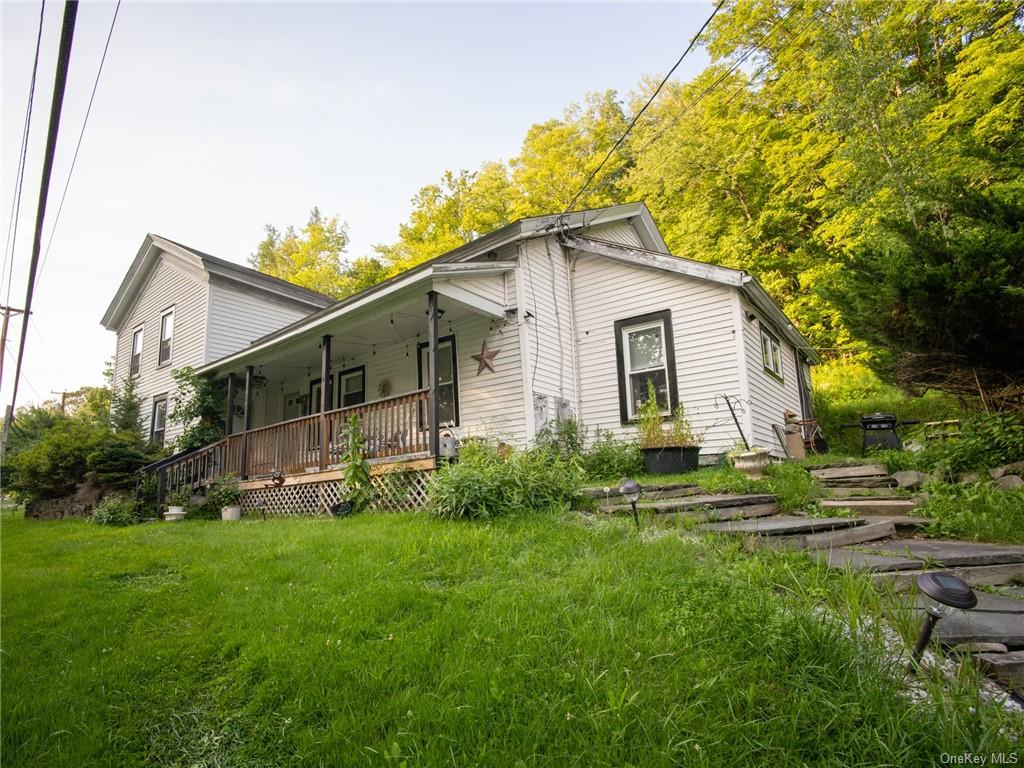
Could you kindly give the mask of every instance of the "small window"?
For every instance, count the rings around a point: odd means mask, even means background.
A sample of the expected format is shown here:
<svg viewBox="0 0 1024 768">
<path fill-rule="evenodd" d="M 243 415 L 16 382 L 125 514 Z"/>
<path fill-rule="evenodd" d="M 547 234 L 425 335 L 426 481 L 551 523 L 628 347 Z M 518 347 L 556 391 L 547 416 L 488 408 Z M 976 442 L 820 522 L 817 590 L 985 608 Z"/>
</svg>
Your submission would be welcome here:
<svg viewBox="0 0 1024 768">
<path fill-rule="evenodd" d="M 359 366 L 354 368 L 343 370 L 338 375 L 339 408 L 344 408 L 359 405 L 365 402 L 365 366 Z"/>
<path fill-rule="evenodd" d="M 623 320 L 615 322 L 617 361 L 619 377 L 620 413 L 623 423 L 635 419 L 640 405 L 647 397 L 649 383 L 653 385 L 660 411 L 665 415 L 669 415 L 677 404 L 675 364 L 670 311 L 665 311 Z"/>
<path fill-rule="evenodd" d="M 779 340 L 762 326 L 761 331 L 761 339 L 763 362 L 764 370 L 781 381 L 783 380 L 783 367 L 781 346 Z"/>
<path fill-rule="evenodd" d="M 456 362 L 456 350 L 454 334 L 439 339 L 437 353 L 439 381 L 437 394 L 440 426 L 459 426 L 458 391 L 458 380 Z M 420 389 L 428 387 L 430 383 L 429 366 L 429 343 L 419 343 L 418 380 Z M 428 423 L 428 418 L 420 418 L 424 425 Z"/>
<path fill-rule="evenodd" d="M 163 446 L 165 437 L 167 413 L 167 394 L 154 397 L 152 411 L 150 441 L 159 446 Z"/>
<path fill-rule="evenodd" d="M 141 369 L 141 361 L 143 342 L 143 328 L 139 328 L 133 333 L 129 375 L 134 376 L 139 374 Z"/>
<path fill-rule="evenodd" d="M 158 358 L 158 365 L 162 365 L 171 361 L 174 317 L 173 309 L 161 316 L 160 333 L 160 338 Z"/>
</svg>

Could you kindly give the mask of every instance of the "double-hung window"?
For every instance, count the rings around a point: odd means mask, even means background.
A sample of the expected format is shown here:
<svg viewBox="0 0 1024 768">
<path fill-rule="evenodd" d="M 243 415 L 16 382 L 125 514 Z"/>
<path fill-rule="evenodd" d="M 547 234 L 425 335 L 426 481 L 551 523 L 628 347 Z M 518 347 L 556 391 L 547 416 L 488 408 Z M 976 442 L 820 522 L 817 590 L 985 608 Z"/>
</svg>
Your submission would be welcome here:
<svg viewBox="0 0 1024 768">
<path fill-rule="evenodd" d="M 671 312 L 666 310 L 617 321 L 614 326 L 619 384 L 620 414 L 623 423 L 635 419 L 641 403 L 647 399 L 650 384 L 652 385 L 659 408 L 663 414 L 669 415 L 678 404 Z"/>
<path fill-rule="evenodd" d="M 774 377 L 782 381 L 783 379 L 783 369 L 781 345 L 777 337 L 761 326 L 761 340 L 763 363 L 764 370 Z"/>
<path fill-rule="evenodd" d="M 133 332 L 129 375 L 134 376 L 139 374 L 141 369 L 141 362 L 143 342 L 143 328 L 139 328 Z"/>
<path fill-rule="evenodd" d="M 174 318 L 174 313 L 173 309 L 166 312 L 161 316 L 160 327 L 160 338 L 158 354 L 158 366 L 171 362 Z"/>
<path fill-rule="evenodd" d="M 437 394 L 440 426 L 459 426 L 457 358 L 454 334 L 439 339 L 437 354 L 438 366 L 438 387 Z M 418 380 L 420 389 L 428 387 L 430 383 L 429 362 L 429 344 L 425 342 L 418 345 L 419 358 L 418 363 Z M 427 425 L 428 419 L 422 419 L 423 424 Z"/>
<path fill-rule="evenodd" d="M 150 441 L 159 446 L 163 446 L 165 436 L 167 413 L 167 394 L 156 396 L 153 400 L 151 422 Z"/>
<path fill-rule="evenodd" d="M 344 408 L 359 405 L 365 402 L 365 366 L 359 366 L 341 371 L 338 376 L 339 407 Z"/>
</svg>

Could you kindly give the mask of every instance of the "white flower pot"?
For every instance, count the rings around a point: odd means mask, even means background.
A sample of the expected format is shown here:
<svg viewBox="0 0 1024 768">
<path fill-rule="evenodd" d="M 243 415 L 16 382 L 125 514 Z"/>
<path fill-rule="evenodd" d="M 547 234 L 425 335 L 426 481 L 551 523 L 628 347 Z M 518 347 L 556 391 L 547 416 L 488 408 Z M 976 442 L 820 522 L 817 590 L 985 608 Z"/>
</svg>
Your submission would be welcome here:
<svg viewBox="0 0 1024 768">
<path fill-rule="evenodd" d="M 221 516 L 223 521 L 238 521 L 241 517 L 241 506 L 226 506 L 221 509 Z"/>
<path fill-rule="evenodd" d="M 762 479 L 767 468 L 770 462 L 770 455 L 765 449 L 757 449 L 733 454 L 731 458 L 734 467 L 752 479 Z"/>
<path fill-rule="evenodd" d="M 186 515 L 185 508 L 182 506 L 168 506 L 167 510 L 164 515 L 164 519 L 167 521 L 180 521 L 184 519 Z"/>
</svg>

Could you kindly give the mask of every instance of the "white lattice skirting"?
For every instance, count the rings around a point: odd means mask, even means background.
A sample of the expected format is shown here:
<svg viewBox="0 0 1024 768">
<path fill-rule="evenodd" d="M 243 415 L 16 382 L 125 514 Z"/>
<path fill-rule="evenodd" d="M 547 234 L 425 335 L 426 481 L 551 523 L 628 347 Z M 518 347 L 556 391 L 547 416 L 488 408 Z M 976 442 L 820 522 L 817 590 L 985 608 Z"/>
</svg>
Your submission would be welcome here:
<svg viewBox="0 0 1024 768">
<path fill-rule="evenodd" d="M 269 484 L 265 487 L 242 491 L 241 504 L 246 515 L 286 516 L 329 516 L 333 506 L 343 501 L 346 489 L 343 480 L 328 480 L 315 482 L 290 484 L 278 487 Z M 389 472 L 371 477 L 374 496 L 370 505 L 372 509 L 383 511 L 400 511 L 417 509 L 425 503 L 427 482 L 430 476 L 430 471 L 417 470 Z"/>
</svg>

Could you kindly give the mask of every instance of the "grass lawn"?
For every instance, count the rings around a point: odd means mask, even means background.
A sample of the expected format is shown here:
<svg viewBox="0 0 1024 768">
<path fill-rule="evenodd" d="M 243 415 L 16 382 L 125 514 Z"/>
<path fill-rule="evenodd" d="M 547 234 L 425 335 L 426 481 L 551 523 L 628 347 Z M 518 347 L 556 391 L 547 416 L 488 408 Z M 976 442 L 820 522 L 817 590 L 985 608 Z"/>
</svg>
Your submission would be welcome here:
<svg viewBox="0 0 1024 768">
<path fill-rule="evenodd" d="M 340 520 L 192 522 L 107 529 L 84 522 L 37 523 L 8 516 L 2 524 L 2 752 L 4 766 L 558 766 L 798 765 L 819 766 L 938 765 L 942 754 L 1015 752 L 1022 722 L 978 701 L 972 672 L 935 704 L 909 704 L 885 669 L 870 631 L 851 641 L 847 625 L 826 619 L 817 606 L 829 606 L 851 617 L 875 603 L 858 579 L 822 572 L 799 554 L 744 554 L 730 545 L 676 535 L 640 538 L 629 521 L 537 513 L 486 523 L 450 523 L 413 515 L 366 515 Z"/>
</svg>

